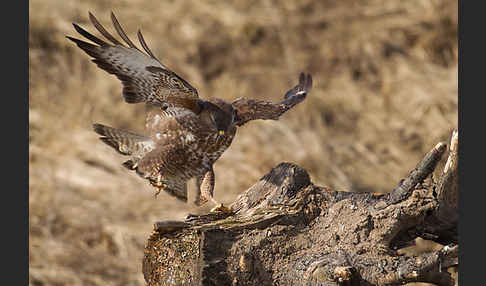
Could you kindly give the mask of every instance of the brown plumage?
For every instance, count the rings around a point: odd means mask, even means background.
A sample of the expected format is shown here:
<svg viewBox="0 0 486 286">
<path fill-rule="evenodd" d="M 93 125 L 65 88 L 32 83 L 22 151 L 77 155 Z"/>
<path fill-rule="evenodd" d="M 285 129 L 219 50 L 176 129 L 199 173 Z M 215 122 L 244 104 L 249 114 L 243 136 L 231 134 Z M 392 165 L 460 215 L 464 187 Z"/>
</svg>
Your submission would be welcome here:
<svg viewBox="0 0 486 286">
<path fill-rule="evenodd" d="M 113 13 L 111 18 L 116 31 L 128 47 L 108 32 L 90 12 L 89 17 L 94 26 L 109 42 L 96 37 L 74 23 L 76 31 L 96 45 L 71 37 L 67 37 L 90 56 L 97 66 L 120 79 L 123 85 L 122 96 L 127 103 L 136 103 L 145 102 L 147 107 L 146 126 L 147 135 L 142 135 L 97 124 L 93 125 L 94 131 L 101 135 L 100 139 L 120 153 L 131 158 L 122 164 L 129 169 L 135 171 L 159 190 L 164 190 L 182 200 L 187 201 L 187 181 L 192 178 L 196 178 L 198 193 L 195 203 L 200 206 L 212 198 L 215 184 L 214 163 L 230 145 L 236 133 L 237 127 L 256 119 L 269 119 L 276 120 L 284 113 L 305 99 L 312 87 L 312 79 L 310 75 L 300 74 L 299 83 L 285 94 L 284 99 L 277 103 L 261 100 L 240 98 L 231 103 L 215 98 L 204 100 L 200 99 L 195 88 L 160 62 L 149 49 L 140 31 L 136 34 L 145 53 L 135 45 L 127 36 Z"/>
</svg>

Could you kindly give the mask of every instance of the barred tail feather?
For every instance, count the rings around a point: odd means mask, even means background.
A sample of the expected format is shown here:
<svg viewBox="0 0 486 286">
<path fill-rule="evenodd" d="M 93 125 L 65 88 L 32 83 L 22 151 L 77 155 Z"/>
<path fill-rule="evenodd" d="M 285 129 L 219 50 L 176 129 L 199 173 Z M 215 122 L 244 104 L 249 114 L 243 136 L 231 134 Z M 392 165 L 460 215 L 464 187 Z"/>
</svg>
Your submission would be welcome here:
<svg viewBox="0 0 486 286">
<path fill-rule="evenodd" d="M 113 148 L 118 152 L 123 155 L 132 155 L 136 157 L 142 156 L 153 149 L 154 142 L 149 137 L 128 131 L 114 128 L 97 123 L 92 125 L 95 132 L 101 135 L 100 140 L 106 144 Z M 128 161 L 123 164 L 130 165 Z M 131 166 L 134 166 L 133 160 Z"/>
</svg>

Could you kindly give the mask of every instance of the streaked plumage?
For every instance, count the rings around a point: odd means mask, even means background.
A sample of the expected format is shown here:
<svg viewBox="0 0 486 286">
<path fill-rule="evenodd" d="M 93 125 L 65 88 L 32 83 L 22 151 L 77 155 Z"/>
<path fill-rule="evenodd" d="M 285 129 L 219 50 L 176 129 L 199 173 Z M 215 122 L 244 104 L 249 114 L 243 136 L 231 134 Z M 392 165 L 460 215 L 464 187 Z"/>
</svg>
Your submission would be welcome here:
<svg viewBox="0 0 486 286">
<path fill-rule="evenodd" d="M 92 57 L 97 66 L 120 79 L 123 85 L 122 96 L 127 103 L 146 103 L 148 110 L 146 117 L 146 131 L 148 135 L 141 135 L 128 131 L 120 130 L 99 124 L 94 124 L 94 131 L 101 135 L 100 139 L 120 153 L 131 158 L 122 164 L 148 180 L 159 189 L 164 190 L 182 200 L 187 201 L 187 181 L 195 176 L 199 194 L 195 203 L 201 205 L 213 197 L 215 178 L 213 164 L 230 145 L 236 133 L 237 127 L 256 119 L 271 119 L 276 120 L 285 112 L 305 99 L 312 86 L 312 77 L 301 72 L 299 84 L 287 92 L 281 102 L 274 103 L 261 100 L 240 98 L 231 103 L 215 98 L 204 100 L 200 99 L 195 88 L 160 62 L 149 49 L 140 31 L 137 35 L 144 52 L 137 47 L 127 36 L 113 13 L 111 17 L 115 29 L 125 44 L 118 40 L 105 29 L 90 12 L 89 17 L 93 25 L 109 42 L 96 37 L 77 25 L 73 24 L 77 32 L 97 45 L 67 36 L 80 48 Z"/>
</svg>

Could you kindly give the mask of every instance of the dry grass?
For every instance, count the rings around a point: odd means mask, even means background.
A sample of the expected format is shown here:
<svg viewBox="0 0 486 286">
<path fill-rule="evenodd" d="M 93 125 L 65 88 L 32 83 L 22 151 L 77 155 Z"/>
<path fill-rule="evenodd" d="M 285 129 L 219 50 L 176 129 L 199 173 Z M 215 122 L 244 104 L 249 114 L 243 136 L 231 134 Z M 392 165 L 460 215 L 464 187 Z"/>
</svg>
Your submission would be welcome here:
<svg viewBox="0 0 486 286">
<path fill-rule="evenodd" d="M 149 45 L 162 61 L 196 87 L 202 97 L 214 96 L 231 100 L 241 96 L 277 100 L 296 83 L 299 71 L 312 72 L 315 86 L 309 98 L 277 121 L 254 122 L 240 129 L 233 144 L 216 164 L 216 199 L 228 203 L 281 161 L 292 161 L 307 169 L 315 183 L 343 190 L 387 192 L 414 166 L 421 156 L 439 141 L 447 139 L 452 128 L 457 127 L 457 1 L 388 1 L 384 0 L 302 1 L 297 3 L 269 1 L 93 1 L 30 0 L 30 117 L 30 285 L 144 285 L 141 267 L 144 243 L 155 221 L 207 210 L 183 204 L 164 194 L 153 200 L 153 190 L 134 174 L 129 173 L 120 166 L 123 158 L 101 143 L 90 129 L 93 121 L 137 131 L 143 131 L 144 106 L 125 104 L 121 97 L 121 84 L 89 61 L 89 57 L 65 39 L 65 35 L 76 35 L 70 23 L 75 22 L 93 32 L 86 13 L 90 10 L 110 29 L 109 11 L 113 10 L 129 35 L 133 38 L 140 27 Z"/>
</svg>

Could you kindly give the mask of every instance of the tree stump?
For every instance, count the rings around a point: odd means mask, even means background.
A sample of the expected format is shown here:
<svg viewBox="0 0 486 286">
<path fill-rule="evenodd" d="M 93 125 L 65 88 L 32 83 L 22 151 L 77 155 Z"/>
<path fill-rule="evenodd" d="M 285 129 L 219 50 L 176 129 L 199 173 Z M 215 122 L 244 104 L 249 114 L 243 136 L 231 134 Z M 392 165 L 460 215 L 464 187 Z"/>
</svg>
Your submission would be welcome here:
<svg viewBox="0 0 486 286">
<path fill-rule="evenodd" d="M 447 149 L 447 143 L 438 143 L 398 185 L 394 190 L 387 194 L 359 193 L 338 191 L 314 185 L 305 169 L 291 163 L 281 163 L 236 199 L 230 206 L 234 214 L 212 213 L 198 216 L 190 215 L 183 221 L 157 222 L 146 244 L 143 261 L 143 274 L 148 285 L 374 285 L 399 285 L 409 282 L 427 282 L 439 285 L 454 285 L 454 281 L 445 269 L 458 263 L 458 246 L 457 225 L 458 221 L 457 130 L 452 135 L 448 159 L 438 181 L 429 178 Z M 438 251 L 412 256 L 399 255 L 398 249 L 410 244 L 417 236 L 446 245 Z"/>
</svg>

